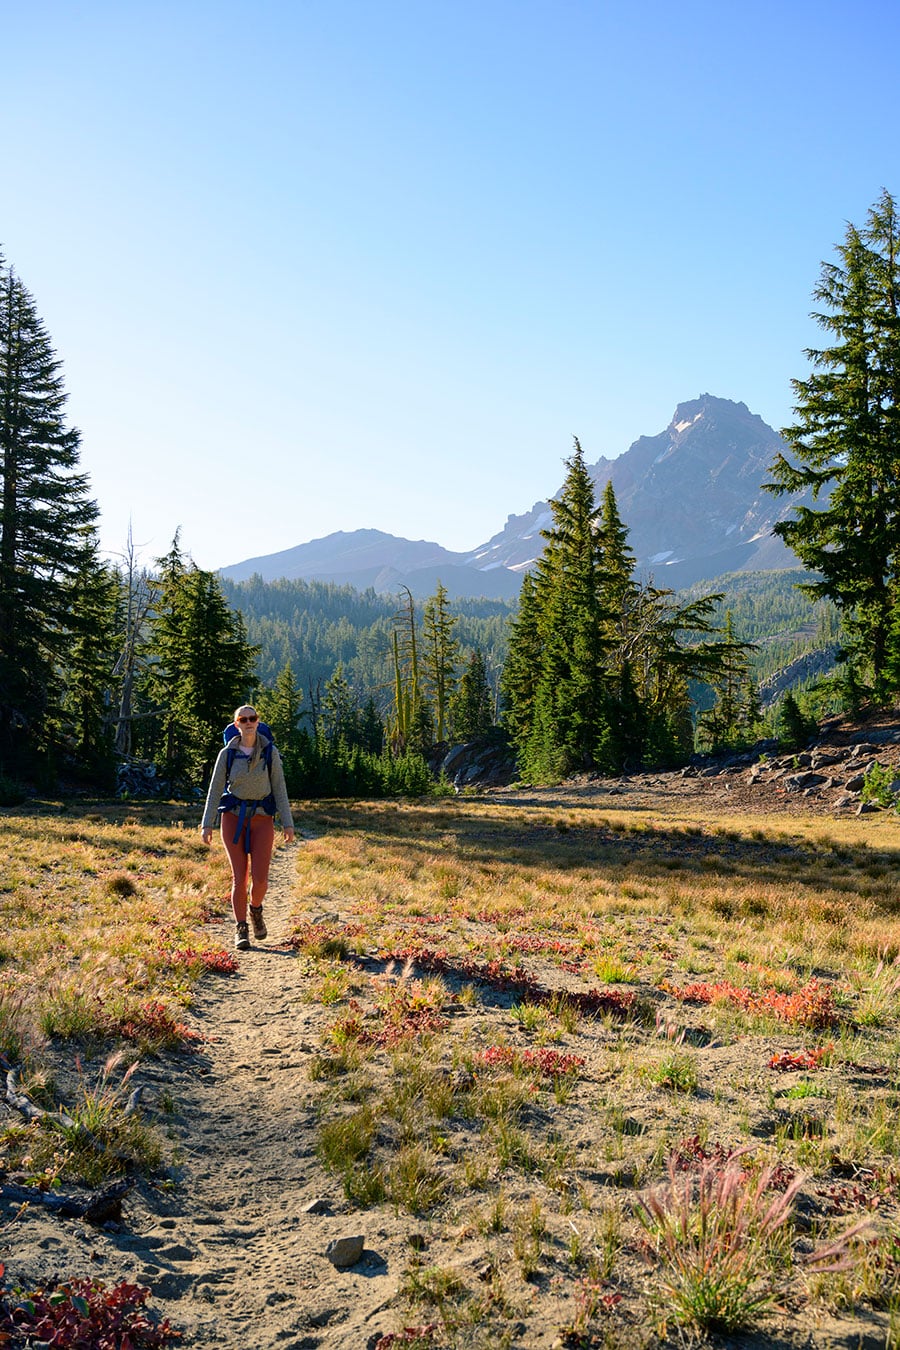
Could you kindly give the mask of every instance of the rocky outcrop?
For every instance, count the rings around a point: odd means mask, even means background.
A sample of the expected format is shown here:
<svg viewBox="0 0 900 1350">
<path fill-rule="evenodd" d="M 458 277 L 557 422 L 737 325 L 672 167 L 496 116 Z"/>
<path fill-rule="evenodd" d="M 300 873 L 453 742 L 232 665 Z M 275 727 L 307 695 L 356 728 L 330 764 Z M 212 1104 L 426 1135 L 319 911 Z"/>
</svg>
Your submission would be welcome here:
<svg viewBox="0 0 900 1350">
<path fill-rule="evenodd" d="M 759 697 L 761 706 L 765 708 L 776 702 L 783 693 L 809 680 L 823 678 L 833 673 L 838 660 L 839 644 L 831 644 L 818 650 L 805 653 L 759 684 Z"/>
<path fill-rule="evenodd" d="M 464 789 L 503 787 L 514 781 L 517 776 L 515 753 L 505 737 L 490 736 L 452 746 L 441 759 L 439 766 L 440 771 L 458 792 Z"/>
<path fill-rule="evenodd" d="M 836 721 L 823 724 L 813 742 L 799 752 L 777 753 L 777 743 L 762 742 L 743 754 L 720 757 L 698 757 L 681 772 L 681 776 L 721 780 L 732 798 L 743 789 L 748 803 L 766 811 L 768 798 L 792 796 L 839 811 L 855 810 L 859 812 L 900 806 L 900 725 L 887 724 L 852 729 Z M 880 791 L 876 796 L 871 785 L 878 779 Z"/>
</svg>

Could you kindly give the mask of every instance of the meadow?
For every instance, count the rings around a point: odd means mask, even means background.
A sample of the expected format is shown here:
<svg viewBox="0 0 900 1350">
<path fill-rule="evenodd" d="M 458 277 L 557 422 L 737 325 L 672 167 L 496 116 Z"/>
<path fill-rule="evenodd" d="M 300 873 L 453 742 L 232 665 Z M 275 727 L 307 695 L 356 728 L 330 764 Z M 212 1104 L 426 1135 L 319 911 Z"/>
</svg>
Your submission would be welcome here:
<svg viewBox="0 0 900 1350">
<path fill-rule="evenodd" d="M 303 997 L 315 1034 L 302 1055 L 311 1184 L 337 1208 L 402 1239 L 403 1258 L 378 1346 L 646 1346 L 749 1333 L 762 1345 L 900 1345 L 900 1135 L 897 1026 L 900 1013 L 900 824 L 892 814 L 845 819 L 693 813 L 690 801 L 626 811 L 600 792 L 563 805 L 540 793 L 413 803 L 316 803 L 301 812 L 305 842 L 296 855 L 286 939 L 303 972 Z M 0 1137 L 3 1177 L 41 1188 L 99 1185 L 109 1176 L 142 1169 L 162 1184 L 172 1163 L 162 1098 L 150 1110 L 128 1110 L 129 1076 L 138 1060 L 183 1056 L 199 1043 L 193 1006 L 200 987 L 227 1005 L 234 959 L 222 940 L 224 877 L 218 849 L 209 857 L 183 807 L 99 805 L 77 812 L 49 803 L 5 813 L 4 929 L 0 938 L 0 1049 L 30 1099 L 48 1111 L 63 1104 L 75 1126 L 8 1113 Z M 17 1217 L 9 1208 L 1 1235 L 14 1254 Z"/>
</svg>

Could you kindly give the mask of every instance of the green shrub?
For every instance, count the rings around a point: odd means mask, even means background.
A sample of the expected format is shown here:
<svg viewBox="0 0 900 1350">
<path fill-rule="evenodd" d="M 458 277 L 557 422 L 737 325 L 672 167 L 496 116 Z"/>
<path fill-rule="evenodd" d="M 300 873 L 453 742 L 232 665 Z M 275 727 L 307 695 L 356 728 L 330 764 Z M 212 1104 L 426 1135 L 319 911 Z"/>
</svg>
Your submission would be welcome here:
<svg viewBox="0 0 900 1350">
<path fill-rule="evenodd" d="M 891 787 L 896 779 L 896 773 L 892 768 L 883 766 L 876 762 L 872 764 L 866 772 L 861 794 L 861 802 L 866 803 L 872 803 L 885 808 L 895 807 L 897 803 L 897 798 Z"/>
<path fill-rule="evenodd" d="M 27 798 L 28 794 L 24 787 L 17 781 L 0 773 L 0 807 L 8 807 L 22 804 Z"/>
</svg>

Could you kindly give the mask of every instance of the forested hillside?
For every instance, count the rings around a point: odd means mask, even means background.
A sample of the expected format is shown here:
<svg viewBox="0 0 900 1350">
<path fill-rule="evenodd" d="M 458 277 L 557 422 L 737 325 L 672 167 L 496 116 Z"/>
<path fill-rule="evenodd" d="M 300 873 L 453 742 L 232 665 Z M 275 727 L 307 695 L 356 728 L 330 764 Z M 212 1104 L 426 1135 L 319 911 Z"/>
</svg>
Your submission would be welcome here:
<svg viewBox="0 0 900 1350">
<path fill-rule="evenodd" d="M 800 568 L 780 571 L 743 572 L 731 573 L 707 583 L 689 588 L 680 593 L 688 600 L 713 591 L 724 593 L 716 613 L 723 620 L 726 613 L 730 613 L 736 638 L 757 646 L 750 656 L 750 667 L 756 681 L 761 682 L 808 652 L 827 647 L 840 640 L 840 616 L 836 606 L 826 600 L 813 600 L 797 588 L 798 584 L 812 577 Z"/>
<path fill-rule="evenodd" d="M 340 663 L 345 677 L 361 701 L 372 697 L 382 709 L 389 703 L 394 680 L 392 641 L 400 599 L 325 582 L 286 580 L 266 582 L 258 576 L 242 582 L 219 580 L 228 604 L 243 615 L 249 641 L 260 649 L 256 668 L 261 685 L 272 688 L 280 671 L 290 663 L 297 684 L 308 702 L 310 692 L 322 689 Z M 505 601 L 475 598 L 450 603 L 462 667 L 476 648 L 480 648 L 491 685 L 496 690 L 507 647 L 507 624 L 515 606 Z"/>
<path fill-rule="evenodd" d="M 308 703 L 309 691 L 323 687 L 341 663 L 348 682 L 362 700 L 372 696 L 378 705 L 387 706 L 393 681 L 391 645 L 399 599 L 324 582 L 283 580 L 268 582 L 256 577 L 239 583 L 221 579 L 222 590 L 231 608 L 242 613 L 249 641 L 258 647 L 257 672 L 261 685 L 272 687 L 281 669 L 289 663 Z M 812 601 L 796 587 L 806 574 L 800 568 L 784 571 L 733 573 L 676 594 L 687 603 L 709 593 L 724 593 L 715 613 L 721 623 L 730 612 L 736 639 L 758 645 L 749 658 L 755 680 L 762 681 L 801 656 L 837 641 L 839 618 L 836 608 L 827 601 Z M 491 685 L 495 689 L 508 651 L 508 625 L 518 606 L 514 603 L 476 598 L 450 602 L 462 665 L 476 647 L 482 651 Z"/>
</svg>

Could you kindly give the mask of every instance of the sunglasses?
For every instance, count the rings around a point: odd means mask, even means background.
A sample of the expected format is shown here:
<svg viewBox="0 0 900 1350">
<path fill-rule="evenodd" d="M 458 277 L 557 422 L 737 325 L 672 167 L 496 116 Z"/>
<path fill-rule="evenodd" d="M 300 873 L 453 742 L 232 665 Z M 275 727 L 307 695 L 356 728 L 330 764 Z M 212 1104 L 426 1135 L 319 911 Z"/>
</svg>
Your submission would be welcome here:
<svg viewBox="0 0 900 1350">
<path fill-rule="evenodd" d="M 250 716 L 239 716 L 236 720 L 240 723 L 256 723 L 258 720 L 258 715 L 252 715 Z"/>
</svg>

